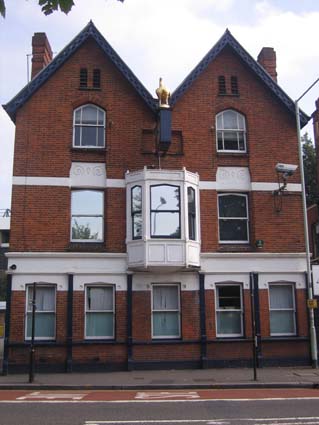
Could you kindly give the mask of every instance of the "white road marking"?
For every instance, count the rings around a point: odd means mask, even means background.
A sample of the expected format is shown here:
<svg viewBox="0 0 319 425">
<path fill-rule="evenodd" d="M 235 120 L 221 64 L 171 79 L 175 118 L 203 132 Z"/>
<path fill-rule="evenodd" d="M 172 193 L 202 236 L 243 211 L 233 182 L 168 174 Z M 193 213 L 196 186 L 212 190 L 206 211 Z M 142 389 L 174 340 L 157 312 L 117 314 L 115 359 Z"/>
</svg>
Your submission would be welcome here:
<svg viewBox="0 0 319 425">
<path fill-rule="evenodd" d="M 147 400 L 151 400 L 166 399 L 180 397 L 189 399 L 193 399 L 200 398 L 200 397 L 197 392 L 193 391 L 184 392 L 180 392 L 176 391 L 177 392 L 169 391 L 166 392 L 162 391 L 153 391 L 151 392 L 139 392 L 136 394 L 135 399 Z"/>
<path fill-rule="evenodd" d="M 88 395 L 85 393 L 73 393 L 75 394 L 69 393 L 48 393 L 34 392 L 26 395 L 25 396 L 17 397 L 16 400 L 32 400 L 37 399 L 56 400 L 63 399 L 78 400 L 82 400 L 84 396 Z"/>
</svg>

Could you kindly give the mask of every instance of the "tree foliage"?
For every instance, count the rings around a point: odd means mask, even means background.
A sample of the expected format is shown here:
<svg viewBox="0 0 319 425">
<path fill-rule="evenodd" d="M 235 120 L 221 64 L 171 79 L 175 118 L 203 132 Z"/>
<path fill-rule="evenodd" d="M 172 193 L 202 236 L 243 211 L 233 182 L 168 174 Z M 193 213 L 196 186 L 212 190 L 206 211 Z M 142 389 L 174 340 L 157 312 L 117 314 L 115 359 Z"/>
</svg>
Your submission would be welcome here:
<svg viewBox="0 0 319 425">
<path fill-rule="evenodd" d="M 302 142 L 304 170 L 305 177 L 306 195 L 307 207 L 319 201 L 318 191 L 317 180 L 317 172 L 316 153 L 315 148 L 311 139 L 306 132 L 302 137 Z"/>
<path fill-rule="evenodd" d="M 89 240 L 91 239 L 96 240 L 98 237 L 98 233 L 91 233 L 91 230 L 89 224 L 83 225 L 85 224 L 80 224 L 75 220 L 73 225 L 72 228 L 72 239 L 77 240 Z"/>
<path fill-rule="evenodd" d="M 41 10 L 45 15 L 49 15 L 58 10 L 66 14 L 71 10 L 74 5 L 74 4 L 73 0 L 38 0 L 38 3 L 41 8 Z M 4 18 L 6 14 L 6 11 L 5 0 L 0 0 L 0 13 Z M 125 1 L 123 0 L 117 0 L 123 2 Z"/>
</svg>

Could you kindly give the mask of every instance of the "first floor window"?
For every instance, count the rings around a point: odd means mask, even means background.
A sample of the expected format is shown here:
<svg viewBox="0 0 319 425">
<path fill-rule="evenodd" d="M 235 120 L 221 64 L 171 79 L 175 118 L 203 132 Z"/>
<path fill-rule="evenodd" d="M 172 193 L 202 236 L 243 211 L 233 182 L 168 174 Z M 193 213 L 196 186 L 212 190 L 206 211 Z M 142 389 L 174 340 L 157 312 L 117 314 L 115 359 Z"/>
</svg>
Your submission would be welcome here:
<svg viewBox="0 0 319 425">
<path fill-rule="evenodd" d="M 216 285 L 216 308 L 217 330 L 217 336 L 224 337 L 228 337 L 243 336 L 243 329 L 242 286 L 239 284 L 224 284 L 222 285 Z"/>
<path fill-rule="evenodd" d="M 53 285 L 41 285 L 37 284 L 35 294 L 35 303 L 36 307 L 35 312 L 35 339 L 55 339 L 56 304 L 56 287 Z M 26 339 L 30 339 L 32 335 L 32 311 L 33 289 L 33 285 L 28 285 L 26 289 L 27 292 L 26 297 Z"/>
<path fill-rule="evenodd" d="M 222 243 L 246 243 L 249 241 L 248 222 L 248 196 L 243 194 L 228 193 L 230 194 L 218 194 L 218 199 L 219 232 L 219 241 Z"/>
<path fill-rule="evenodd" d="M 296 315 L 295 307 L 294 284 L 286 283 L 276 283 L 274 284 L 269 284 L 269 294 L 270 316 L 270 331 L 271 335 L 278 336 L 292 335 L 296 334 L 296 326 L 295 313 Z"/>
<path fill-rule="evenodd" d="M 152 338 L 176 338 L 180 337 L 180 290 L 179 285 L 173 284 L 154 284 L 152 287 Z"/>
<path fill-rule="evenodd" d="M 110 285 L 86 285 L 85 316 L 85 338 L 114 338 L 114 318 L 115 314 L 114 303 L 114 286 Z"/>
<path fill-rule="evenodd" d="M 93 190 L 72 190 L 71 209 L 71 241 L 88 242 L 103 242 L 103 228 L 104 206 L 104 192 Z"/>
<path fill-rule="evenodd" d="M 165 185 L 155 185 L 150 187 L 151 199 L 151 237 L 154 238 L 158 237 L 161 238 L 181 238 L 180 217 L 180 187 L 171 185 L 163 184 Z"/>
</svg>

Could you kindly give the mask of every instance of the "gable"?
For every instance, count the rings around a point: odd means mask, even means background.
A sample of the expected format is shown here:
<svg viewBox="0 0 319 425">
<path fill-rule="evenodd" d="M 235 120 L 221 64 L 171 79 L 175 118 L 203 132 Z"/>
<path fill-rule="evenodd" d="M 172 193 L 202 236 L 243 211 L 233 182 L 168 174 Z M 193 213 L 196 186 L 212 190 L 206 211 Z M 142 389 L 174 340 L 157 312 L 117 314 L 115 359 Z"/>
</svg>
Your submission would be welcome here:
<svg viewBox="0 0 319 425">
<path fill-rule="evenodd" d="M 183 81 L 172 94 L 170 103 L 172 108 L 189 88 L 197 78 L 198 78 L 226 47 L 230 48 L 234 54 L 238 56 L 247 66 L 253 73 L 282 104 L 295 116 L 295 106 L 294 102 L 280 87 L 257 61 L 242 47 L 232 35 L 228 29 L 224 34 L 221 38 Z M 300 120 L 302 128 L 311 119 L 302 111 L 300 111 Z"/>
<path fill-rule="evenodd" d="M 91 21 L 44 69 L 40 71 L 32 81 L 28 84 L 9 102 L 3 106 L 14 123 L 17 110 L 57 71 L 79 48 L 84 42 L 90 38 L 94 40 L 104 53 L 129 83 L 151 110 L 155 112 L 157 108 L 157 102 L 115 51 L 98 30 L 97 30 L 92 21 Z"/>
</svg>

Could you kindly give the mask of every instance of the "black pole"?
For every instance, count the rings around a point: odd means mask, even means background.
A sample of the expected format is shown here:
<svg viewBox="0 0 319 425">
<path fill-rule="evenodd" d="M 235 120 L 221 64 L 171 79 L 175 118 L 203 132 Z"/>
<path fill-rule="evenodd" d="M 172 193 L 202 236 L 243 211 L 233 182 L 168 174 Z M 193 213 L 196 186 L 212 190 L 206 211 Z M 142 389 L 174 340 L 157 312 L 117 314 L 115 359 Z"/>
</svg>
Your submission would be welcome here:
<svg viewBox="0 0 319 425">
<path fill-rule="evenodd" d="M 9 363 L 9 351 L 10 329 L 11 308 L 12 288 L 12 275 L 8 273 L 7 277 L 6 300 L 5 326 L 4 352 L 3 355 L 3 364 L 2 373 L 5 377 L 8 373 Z"/>
<path fill-rule="evenodd" d="M 35 328 L 35 320 L 36 300 L 36 282 L 34 282 L 33 285 L 32 307 L 32 321 L 31 336 L 30 351 L 29 372 L 29 383 L 32 383 L 34 379 L 34 354 L 35 350 L 34 348 Z"/>
<path fill-rule="evenodd" d="M 133 277 L 132 274 L 128 274 L 127 277 L 127 369 L 128 371 L 132 370 L 133 349 L 132 330 L 132 281 Z"/>
<path fill-rule="evenodd" d="M 206 323 L 206 318 L 205 295 L 205 276 L 203 273 L 199 273 L 199 288 L 200 310 L 200 320 L 201 342 L 201 360 L 200 358 L 201 368 L 203 369 L 207 367 L 207 346 Z"/>
<path fill-rule="evenodd" d="M 67 307 L 67 355 L 66 368 L 66 372 L 70 373 L 72 372 L 73 364 L 73 275 L 69 273 L 68 278 L 68 284 Z"/>
<path fill-rule="evenodd" d="M 254 283 L 253 278 L 254 280 L 254 274 L 250 272 L 250 284 L 251 306 L 251 318 L 252 340 L 252 347 L 253 361 L 254 381 L 257 381 L 257 337 L 256 333 L 255 312 L 254 291 Z"/>
</svg>

